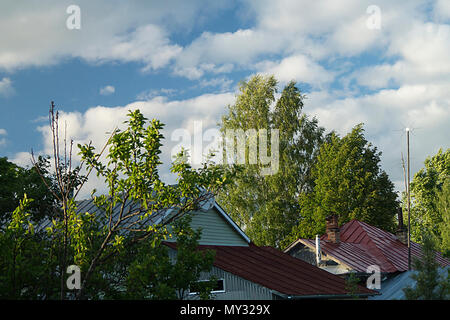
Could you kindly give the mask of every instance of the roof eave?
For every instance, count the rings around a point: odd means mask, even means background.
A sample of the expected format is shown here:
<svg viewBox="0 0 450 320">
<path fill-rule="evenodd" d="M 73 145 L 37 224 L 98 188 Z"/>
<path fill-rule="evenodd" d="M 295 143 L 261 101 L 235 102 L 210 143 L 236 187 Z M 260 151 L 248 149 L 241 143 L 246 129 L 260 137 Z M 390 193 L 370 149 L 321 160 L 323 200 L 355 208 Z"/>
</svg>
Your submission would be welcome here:
<svg viewBox="0 0 450 320">
<path fill-rule="evenodd" d="M 356 297 L 359 298 L 366 298 L 372 296 L 378 295 L 382 294 L 378 292 L 372 292 L 374 293 L 369 293 L 347 294 L 326 294 L 304 295 L 291 295 L 278 293 L 284 298 L 290 300 L 312 299 L 352 299 Z"/>
<path fill-rule="evenodd" d="M 332 260 L 337 263 L 350 270 L 355 270 L 355 268 L 349 265 L 333 255 L 333 254 L 321 247 L 321 251 L 325 253 L 330 260 Z M 292 248 L 296 246 L 296 245 L 300 243 L 315 251 L 315 246 L 303 239 L 299 239 L 292 244 Z M 288 249 L 287 249 L 283 252 L 286 253 L 287 253 Z"/>
</svg>

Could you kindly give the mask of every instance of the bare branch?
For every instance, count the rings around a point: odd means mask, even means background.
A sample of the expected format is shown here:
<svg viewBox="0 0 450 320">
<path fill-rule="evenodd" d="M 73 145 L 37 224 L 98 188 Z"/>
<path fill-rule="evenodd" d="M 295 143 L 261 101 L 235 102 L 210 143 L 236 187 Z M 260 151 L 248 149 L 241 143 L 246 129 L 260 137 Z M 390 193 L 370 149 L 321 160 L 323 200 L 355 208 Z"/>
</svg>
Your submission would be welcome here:
<svg viewBox="0 0 450 320">
<path fill-rule="evenodd" d="M 35 161 L 34 152 L 32 148 L 31 152 L 31 156 L 32 156 L 31 160 L 33 165 L 41 179 L 47 188 L 53 195 L 58 201 L 62 201 L 61 200 L 57 194 L 53 191 L 46 181 L 44 176 L 41 172 L 39 168 L 36 159 Z"/>
<path fill-rule="evenodd" d="M 112 132 L 106 143 L 104 145 L 101 151 L 97 156 L 94 160 L 98 160 L 106 149 L 115 133 L 117 132 L 118 128 L 116 127 Z M 92 171 L 93 169 L 93 167 L 91 167 L 88 171 L 85 177 L 86 177 L 85 181 L 82 182 L 73 197 L 75 199 L 87 180 L 87 179 Z M 81 166 L 83 163 L 82 161 L 82 163 Z"/>
</svg>

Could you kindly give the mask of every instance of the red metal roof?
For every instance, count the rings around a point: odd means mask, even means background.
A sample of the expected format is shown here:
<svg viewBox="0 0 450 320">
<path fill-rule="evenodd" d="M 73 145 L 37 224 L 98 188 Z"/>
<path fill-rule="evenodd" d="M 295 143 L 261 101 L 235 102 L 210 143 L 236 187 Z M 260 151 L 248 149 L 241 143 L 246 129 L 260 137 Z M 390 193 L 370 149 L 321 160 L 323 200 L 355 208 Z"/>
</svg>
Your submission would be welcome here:
<svg viewBox="0 0 450 320">
<path fill-rule="evenodd" d="M 248 246 L 222 246 L 202 245 L 198 247 L 201 249 L 211 249 L 216 252 L 214 266 L 245 279 L 286 295 L 299 296 L 336 295 L 344 295 L 348 293 L 346 289 L 346 284 L 345 280 L 339 277 L 310 264 L 291 256 L 271 247 L 263 246 L 258 246 L 251 244 Z M 364 294 L 375 294 L 375 292 L 361 286 L 359 286 L 359 293 Z M 166 243 L 170 247 L 175 248 L 176 245 L 172 243 Z"/>
<path fill-rule="evenodd" d="M 335 244 L 327 241 L 327 236 L 326 234 L 321 237 L 321 250 L 331 256 L 357 271 L 366 272 L 368 266 L 373 265 L 378 265 L 382 272 L 387 272 L 408 271 L 408 247 L 404 244 L 393 234 L 357 220 L 353 220 L 343 225 L 340 229 L 340 244 Z M 411 257 L 421 258 L 421 247 L 418 243 L 411 242 Z M 436 261 L 443 267 L 450 265 L 450 261 L 442 256 L 439 252 L 436 252 Z M 310 248 L 315 246 L 315 241 L 310 239 L 302 239 L 304 243 L 309 244 Z"/>
</svg>

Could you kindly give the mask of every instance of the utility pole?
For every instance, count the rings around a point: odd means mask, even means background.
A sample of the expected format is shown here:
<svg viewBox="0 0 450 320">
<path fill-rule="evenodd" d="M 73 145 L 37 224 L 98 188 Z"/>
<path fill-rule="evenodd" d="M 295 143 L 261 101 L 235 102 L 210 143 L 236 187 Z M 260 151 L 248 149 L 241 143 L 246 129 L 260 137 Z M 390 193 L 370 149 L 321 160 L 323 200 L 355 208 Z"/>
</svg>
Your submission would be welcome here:
<svg viewBox="0 0 450 320">
<path fill-rule="evenodd" d="M 407 198 L 408 218 L 408 270 L 411 270 L 411 233 L 410 214 L 410 156 L 409 139 L 409 135 L 410 129 L 406 127 L 407 147 Z"/>
</svg>

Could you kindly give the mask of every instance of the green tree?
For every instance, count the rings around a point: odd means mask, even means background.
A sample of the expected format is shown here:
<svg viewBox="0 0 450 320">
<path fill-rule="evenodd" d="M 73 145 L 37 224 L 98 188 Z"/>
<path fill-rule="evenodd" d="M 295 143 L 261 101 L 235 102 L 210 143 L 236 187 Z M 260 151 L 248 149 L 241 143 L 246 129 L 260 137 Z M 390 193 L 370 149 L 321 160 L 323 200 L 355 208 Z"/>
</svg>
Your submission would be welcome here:
<svg viewBox="0 0 450 320">
<path fill-rule="evenodd" d="M 201 234 L 201 230 L 193 230 L 189 225 L 191 218 L 190 216 L 184 216 L 173 223 L 173 233 L 176 237 L 176 257 L 169 256 L 169 249 L 159 241 L 158 245 L 151 246 L 147 244 L 144 244 L 129 269 L 129 274 L 127 278 L 127 297 L 134 299 L 185 299 L 191 286 L 195 285 L 200 276 L 201 272 L 206 272 L 210 271 L 214 258 L 214 252 L 210 250 L 206 251 L 198 251 L 197 249 Z M 200 294 L 203 297 L 208 295 L 211 289 L 204 285 L 203 290 Z"/>
<path fill-rule="evenodd" d="M 77 298 L 101 299 L 107 297 L 122 297 L 127 290 L 126 279 L 131 269 L 135 278 L 139 271 L 146 272 L 146 268 L 138 268 L 136 263 L 129 267 L 135 258 L 142 256 L 141 250 L 150 246 L 161 247 L 161 242 L 170 236 L 170 225 L 175 224 L 178 236 L 182 242 L 179 256 L 189 270 L 206 270 L 211 260 L 205 256 L 201 259 L 194 253 L 200 233 L 191 231 L 185 224 L 177 225 L 178 219 L 198 208 L 199 204 L 215 194 L 229 180 L 223 169 L 205 163 L 201 168 L 193 170 L 185 161 L 182 153 L 172 166 L 172 171 L 178 176 L 176 185 L 167 185 L 160 180 L 158 170 L 163 136 L 160 132 L 163 126 L 158 120 L 149 121 L 138 110 L 128 113 L 127 127 L 124 131 L 114 130 L 104 149 L 97 154 L 93 145 L 79 145 L 82 161 L 89 173 L 94 172 L 106 182 L 108 194 L 96 195 L 95 189 L 92 194 L 93 202 L 99 210 L 88 212 L 78 210 L 74 198 L 83 184 L 76 183 L 79 179 L 79 168 L 71 169 L 71 155 L 63 155 L 64 162 L 60 162 L 58 143 L 54 147 L 56 191 L 51 189 L 61 206 L 45 230 L 39 224 L 36 233 L 27 232 L 33 226 L 23 205 L 13 213 L 11 222 L 14 227 L 0 230 L 0 266 L 4 282 L 0 286 L 0 297 L 15 298 L 25 292 L 30 293 L 22 298 L 72 299 Z M 66 267 L 75 263 L 81 270 L 81 289 L 68 292 L 65 281 L 67 277 Z M 172 269 L 171 260 L 161 258 L 163 251 L 155 250 L 148 251 L 160 259 L 161 272 Z M 167 278 L 158 276 L 150 287 L 172 288 L 172 282 L 166 283 Z M 154 223 L 153 217 L 169 209 L 171 214 L 159 224 Z M 174 281 L 182 290 L 198 273 L 193 272 L 191 277 Z M 35 291 L 25 290 L 29 286 L 26 281 L 18 280 L 18 273 L 30 280 Z M 56 135 L 57 122 L 51 122 L 52 133 Z M 104 150 L 108 150 L 104 161 L 101 157 Z M 57 114 L 50 118 L 57 121 Z M 182 265 L 174 265 L 182 271 Z M 164 295 L 159 290 L 157 296 Z"/>
<path fill-rule="evenodd" d="M 99 161 L 100 156 L 91 145 L 79 145 L 80 153 L 88 168 L 92 168 L 98 175 L 103 178 L 109 190 L 108 195 L 94 196 L 94 203 L 105 212 L 101 241 L 93 250 L 94 254 L 86 265 L 85 277 L 78 295 L 81 296 L 88 285 L 90 278 L 102 260 L 124 249 L 124 244 L 135 243 L 149 238 L 156 242 L 158 234 L 165 237 L 167 233 L 166 226 L 171 222 L 186 213 L 196 209 L 201 201 L 217 193 L 227 179 L 222 168 L 212 167 L 206 163 L 200 169 L 194 170 L 182 159 L 186 158 L 181 154 L 172 166 L 172 172 L 178 176 L 176 185 L 167 185 L 161 181 L 157 168 L 161 163 L 159 155 L 163 137 L 160 132 L 163 127 L 162 123 L 154 119 L 146 126 L 147 119 L 137 110 L 129 113 L 128 127 L 125 131 L 116 130 L 107 144 L 109 151 L 106 157 L 106 163 Z M 170 219 L 158 226 L 151 223 L 152 214 L 157 213 L 170 207 L 176 214 Z M 126 205 L 128 200 L 139 205 L 131 210 Z M 130 238 L 126 240 L 123 231 L 127 231 Z"/>
<path fill-rule="evenodd" d="M 55 198 L 49 190 L 47 186 L 54 188 L 55 184 L 53 178 L 49 172 L 49 159 L 45 157 L 39 156 L 36 162 L 36 166 L 24 168 L 8 161 L 6 157 L 0 158 L 0 191 L 0 222 L 4 223 L 11 218 L 11 214 L 19 205 L 19 201 L 23 198 L 25 193 L 34 201 L 29 204 L 29 209 L 30 219 L 37 222 L 41 221 L 46 217 L 51 217 L 55 215 L 58 206 Z"/>
<path fill-rule="evenodd" d="M 53 289 L 57 284 L 50 270 L 56 266 L 56 261 L 51 250 L 48 250 L 50 243 L 44 234 L 36 230 L 30 220 L 31 215 L 29 211 L 33 200 L 27 198 L 25 193 L 23 200 L 20 200 L 18 206 L 13 212 L 11 217 L 6 226 L 0 228 L 0 299 L 41 299 L 51 297 L 54 293 Z"/>
<path fill-rule="evenodd" d="M 438 193 L 437 208 L 438 211 L 441 216 L 443 221 L 440 225 L 440 233 L 442 241 L 441 244 L 441 250 L 447 257 L 450 256 L 450 179 L 446 179 L 443 186 L 442 185 L 442 190 Z"/>
<path fill-rule="evenodd" d="M 257 163 L 250 162 L 250 147 L 246 153 L 246 164 L 236 164 L 231 167 L 234 174 L 233 181 L 220 192 L 218 200 L 231 216 L 245 231 L 255 244 L 262 245 L 282 246 L 285 238 L 297 223 L 299 210 L 298 198 L 299 194 L 310 191 L 312 186 L 310 175 L 311 167 L 322 139 L 323 129 L 318 126 L 316 119 L 309 119 L 303 112 L 303 103 L 304 97 L 296 86 L 294 82 L 290 82 L 282 91 L 280 97 L 276 100 L 277 82 L 273 76 L 266 76 L 256 75 L 247 81 L 240 83 L 240 91 L 234 104 L 228 107 L 228 114 L 222 118 L 221 129 L 222 133 L 226 134 L 228 130 L 242 130 L 246 132 L 256 130 L 257 136 L 253 138 L 250 134 L 238 139 L 246 141 L 246 146 L 251 146 L 255 139 L 260 139 L 259 130 L 267 130 L 267 137 L 268 150 L 274 150 L 278 147 L 279 162 L 276 171 L 266 175 L 263 171 L 267 167 L 258 156 Z M 271 130 L 278 130 L 278 139 L 276 147 L 272 145 L 272 140 Z"/>
<path fill-rule="evenodd" d="M 316 162 L 312 171 L 312 177 L 314 181 L 314 192 L 300 195 L 301 218 L 300 222 L 292 234 L 290 240 L 296 239 L 300 237 L 312 237 L 316 234 L 321 234 L 325 232 L 325 218 L 330 215 L 338 215 L 340 225 L 354 219 L 358 219 L 385 230 L 392 231 L 394 227 L 394 218 L 398 207 L 397 196 L 394 191 L 394 187 L 388 176 L 380 167 L 380 152 L 365 139 L 362 124 L 358 124 L 349 134 L 341 138 L 333 132 L 327 139 L 327 142 L 322 145 Z"/>
<path fill-rule="evenodd" d="M 423 238 L 422 252 L 423 256 L 419 259 L 414 259 L 414 269 L 417 271 L 410 276 L 416 282 L 414 287 L 408 287 L 403 290 L 405 294 L 405 299 L 410 300 L 446 300 L 450 299 L 450 271 L 448 271 L 446 276 L 440 275 L 438 268 L 439 266 L 435 258 L 436 256 L 434 240 L 432 235 L 424 235 Z"/>
<path fill-rule="evenodd" d="M 427 233 L 431 233 L 437 239 L 439 248 L 445 249 L 449 247 L 442 247 L 443 243 L 442 234 L 445 223 L 444 224 L 445 213 L 448 207 L 448 193 L 442 193 L 444 184 L 450 179 L 450 148 L 444 152 L 441 148 L 435 155 L 426 159 L 424 165 L 415 175 L 410 185 L 411 191 L 411 239 L 416 242 L 422 242 L 422 236 Z M 403 196 L 403 205 L 406 209 L 406 193 Z M 440 200 L 439 193 L 442 197 Z"/>
<path fill-rule="evenodd" d="M 350 295 L 352 299 L 358 299 L 358 294 L 357 296 L 358 290 L 358 286 L 360 282 L 360 280 L 356 274 L 352 272 L 345 278 L 346 287 L 345 288 L 348 293 L 348 295 Z"/>
</svg>

